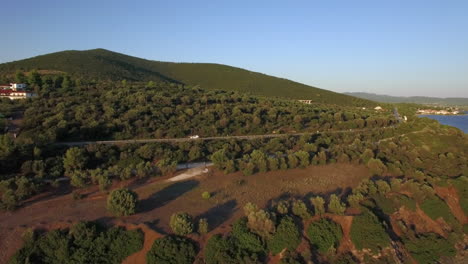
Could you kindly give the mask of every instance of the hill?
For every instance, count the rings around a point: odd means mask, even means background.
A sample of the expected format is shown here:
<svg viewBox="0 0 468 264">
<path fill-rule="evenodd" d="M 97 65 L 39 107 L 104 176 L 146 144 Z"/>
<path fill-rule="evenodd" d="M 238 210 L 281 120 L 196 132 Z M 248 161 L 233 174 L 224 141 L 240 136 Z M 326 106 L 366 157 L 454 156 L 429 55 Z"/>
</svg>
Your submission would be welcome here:
<svg viewBox="0 0 468 264">
<path fill-rule="evenodd" d="M 75 77 L 80 78 L 105 80 L 154 81 L 165 81 L 190 85 L 199 85 L 203 88 L 245 92 L 257 95 L 298 99 L 306 99 L 321 103 L 342 105 L 369 106 L 375 105 L 373 102 L 333 92 L 284 79 L 225 65 L 205 63 L 177 63 L 153 61 L 130 56 L 102 49 L 81 51 L 65 51 L 43 55 L 23 60 L 0 64 L 0 74 L 10 74 L 19 69 L 26 71 L 34 69 L 65 72 Z"/>
<path fill-rule="evenodd" d="M 448 98 L 426 97 L 422 96 L 402 97 L 383 95 L 375 94 L 371 93 L 357 92 L 350 92 L 345 94 L 356 97 L 364 99 L 386 103 L 408 103 L 427 104 L 443 106 L 468 106 L 468 98 Z"/>
</svg>

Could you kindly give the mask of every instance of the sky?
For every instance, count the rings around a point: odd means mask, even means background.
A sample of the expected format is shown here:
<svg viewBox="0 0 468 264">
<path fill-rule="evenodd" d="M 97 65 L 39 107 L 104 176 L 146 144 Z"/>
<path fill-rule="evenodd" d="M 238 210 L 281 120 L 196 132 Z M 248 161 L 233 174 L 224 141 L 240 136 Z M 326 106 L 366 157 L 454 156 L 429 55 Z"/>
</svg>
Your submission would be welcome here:
<svg viewBox="0 0 468 264">
<path fill-rule="evenodd" d="M 464 0 L 307 0 L 268 0 L 231 0 L 193 1 L 170 0 L 164 1 L 77 0 L 5 1 L 1 4 L 3 12 L 0 21 L 0 63 L 17 60 L 63 50 L 81 50 L 102 48 L 152 60 L 180 62 L 208 62 L 225 64 L 280 77 L 338 92 L 367 92 L 399 96 L 409 96 L 468 97 L 468 1 Z"/>
</svg>

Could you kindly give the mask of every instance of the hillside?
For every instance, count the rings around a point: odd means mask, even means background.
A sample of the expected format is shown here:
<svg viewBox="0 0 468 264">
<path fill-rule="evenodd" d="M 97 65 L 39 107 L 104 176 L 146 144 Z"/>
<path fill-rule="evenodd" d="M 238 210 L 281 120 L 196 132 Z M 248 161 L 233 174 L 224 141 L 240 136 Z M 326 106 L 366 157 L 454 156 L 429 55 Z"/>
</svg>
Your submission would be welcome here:
<svg viewBox="0 0 468 264">
<path fill-rule="evenodd" d="M 410 103 L 425 104 L 429 104 L 445 106 L 468 106 L 468 98 L 445 98 L 429 97 L 419 96 L 403 97 L 383 95 L 375 94 L 371 93 L 357 92 L 350 92 L 345 94 L 356 97 L 364 99 L 386 103 Z"/>
<path fill-rule="evenodd" d="M 177 63 L 153 61 L 130 56 L 102 49 L 81 51 L 65 51 L 43 55 L 23 60 L 0 64 L 0 75 L 12 74 L 19 69 L 26 71 L 34 69 L 60 71 L 65 72 L 75 77 L 90 79 L 109 80 L 151 81 L 164 81 L 194 85 L 199 85 L 203 88 L 245 92 L 258 95 L 299 99 L 309 99 L 316 102 L 342 105 L 373 106 L 373 102 L 313 87 L 292 81 L 242 69 L 225 65 L 205 63 Z"/>
</svg>

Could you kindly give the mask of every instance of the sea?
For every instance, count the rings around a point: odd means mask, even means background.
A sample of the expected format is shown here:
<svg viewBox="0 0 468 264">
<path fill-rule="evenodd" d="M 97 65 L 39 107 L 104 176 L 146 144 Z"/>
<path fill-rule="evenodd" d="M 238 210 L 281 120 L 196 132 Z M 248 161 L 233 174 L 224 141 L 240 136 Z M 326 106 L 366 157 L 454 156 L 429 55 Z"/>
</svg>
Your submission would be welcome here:
<svg viewBox="0 0 468 264">
<path fill-rule="evenodd" d="M 466 133 L 468 133 L 468 111 L 464 113 L 466 114 L 464 115 L 418 115 L 421 117 L 426 117 L 439 121 L 440 124 L 456 127 L 465 132 Z"/>
</svg>

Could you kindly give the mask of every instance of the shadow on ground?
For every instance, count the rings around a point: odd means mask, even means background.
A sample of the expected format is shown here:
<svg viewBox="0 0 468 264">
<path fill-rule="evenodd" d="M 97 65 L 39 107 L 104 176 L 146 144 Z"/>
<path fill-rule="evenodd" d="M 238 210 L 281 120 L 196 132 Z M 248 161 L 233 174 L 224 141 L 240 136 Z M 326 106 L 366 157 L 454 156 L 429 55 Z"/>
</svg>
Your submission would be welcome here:
<svg viewBox="0 0 468 264">
<path fill-rule="evenodd" d="M 145 199 L 140 202 L 138 212 L 143 213 L 148 212 L 152 210 L 163 206 L 182 195 L 198 186 L 199 182 L 195 180 L 187 180 L 189 181 L 177 182 L 172 184 L 153 194 L 149 198 Z"/>
<path fill-rule="evenodd" d="M 212 230 L 223 224 L 226 221 L 231 218 L 231 217 L 237 210 L 237 201 L 233 199 L 223 203 L 215 206 L 199 216 L 195 219 L 197 223 L 200 218 L 206 218 L 208 221 L 209 226 L 210 230 Z"/>
</svg>

